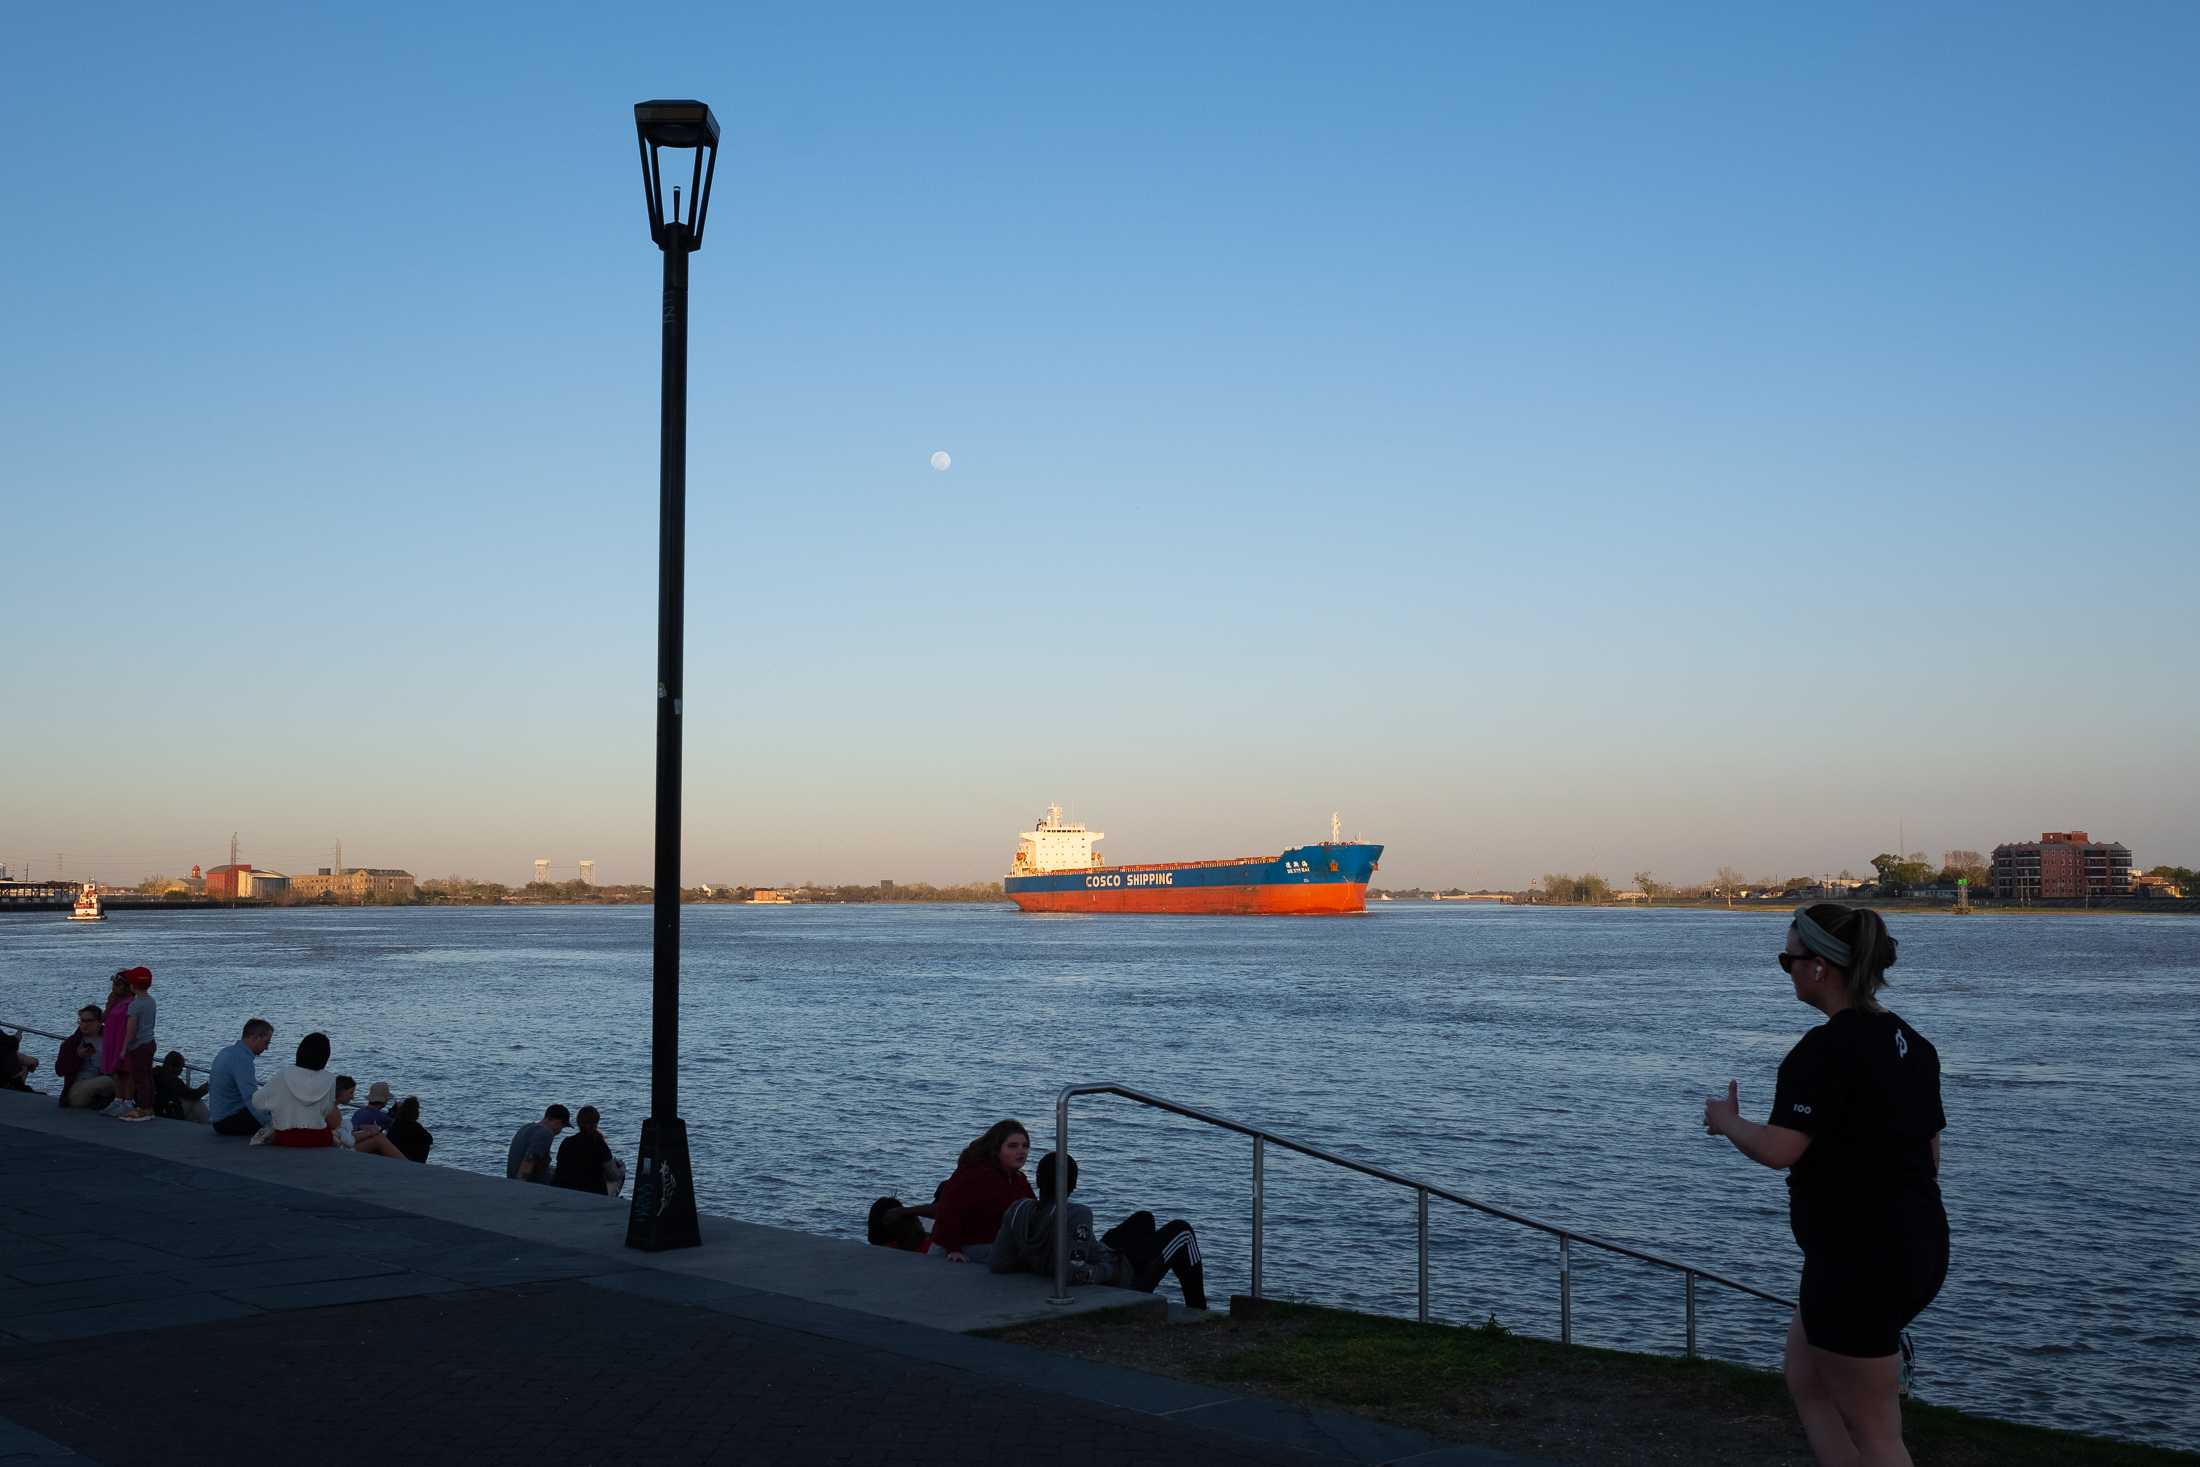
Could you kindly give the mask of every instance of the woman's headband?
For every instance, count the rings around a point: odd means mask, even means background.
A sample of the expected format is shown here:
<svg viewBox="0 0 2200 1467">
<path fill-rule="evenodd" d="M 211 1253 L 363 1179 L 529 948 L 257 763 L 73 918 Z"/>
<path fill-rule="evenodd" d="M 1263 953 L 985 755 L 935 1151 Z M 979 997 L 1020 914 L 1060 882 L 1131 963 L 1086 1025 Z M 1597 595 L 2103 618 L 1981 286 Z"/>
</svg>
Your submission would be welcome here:
<svg viewBox="0 0 2200 1467">
<path fill-rule="evenodd" d="M 1846 968 L 1852 960 L 1851 945 L 1834 937 L 1814 920 L 1805 909 L 1797 909 L 1794 915 L 1793 924 L 1804 945 L 1815 955 L 1836 966 Z"/>
</svg>

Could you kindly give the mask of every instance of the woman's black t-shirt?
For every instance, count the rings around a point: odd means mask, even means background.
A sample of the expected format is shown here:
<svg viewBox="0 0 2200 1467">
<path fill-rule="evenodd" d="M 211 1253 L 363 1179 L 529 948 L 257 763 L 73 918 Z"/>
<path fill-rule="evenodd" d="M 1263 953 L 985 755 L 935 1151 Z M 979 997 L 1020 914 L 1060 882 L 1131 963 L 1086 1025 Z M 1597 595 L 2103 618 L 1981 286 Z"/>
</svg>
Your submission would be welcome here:
<svg viewBox="0 0 2200 1467">
<path fill-rule="evenodd" d="M 433 1143 L 432 1133 L 415 1120 L 395 1120 L 387 1133 L 391 1143 L 408 1159 L 424 1165 Z"/>
<path fill-rule="evenodd" d="M 552 1181 L 557 1186 L 601 1194 L 606 1190 L 605 1170 L 612 1157 L 607 1143 L 599 1131 L 583 1129 L 560 1144 Z"/>
<path fill-rule="evenodd" d="M 1848 1009 L 1804 1035 L 1781 1064 L 1770 1123 L 1809 1134 L 1812 1144 L 1789 1172 L 1791 1228 L 1805 1250 L 1881 1235 L 1887 1229 L 1938 1217 L 1945 1227 L 1931 1145 L 1947 1124 L 1940 1097 L 1938 1056 L 1931 1044 L 1893 1013 Z"/>
</svg>

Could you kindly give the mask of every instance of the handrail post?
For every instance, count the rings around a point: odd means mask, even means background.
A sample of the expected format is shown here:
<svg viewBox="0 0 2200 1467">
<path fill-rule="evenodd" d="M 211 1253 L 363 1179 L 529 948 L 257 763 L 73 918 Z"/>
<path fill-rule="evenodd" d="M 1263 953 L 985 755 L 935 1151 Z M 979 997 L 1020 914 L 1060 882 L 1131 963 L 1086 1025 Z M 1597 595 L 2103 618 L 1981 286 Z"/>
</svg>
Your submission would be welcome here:
<svg viewBox="0 0 2200 1467">
<path fill-rule="evenodd" d="M 1693 1270 L 1684 1270 L 1686 1315 L 1686 1359 L 1696 1359 L 1697 1353 L 1696 1275 Z"/>
<path fill-rule="evenodd" d="M 1265 1135 L 1255 1134 L 1253 1148 L 1250 1295 L 1256 1300 L 1262 1297 L 1263 1274 L 1264 1204 L 1264 1161 Z"/>
<path fill-rule="evenodd" d="M 1060 1306 L 1072 1303 L 1069 1288 L 1069 1210 L 1066 1183 L 1069 1175 L 1068 1160 L 1069 1109 L 1071 1090 L 1066 1088 L 1058 1095 L 1056 1109 L 1056 1185 L 1062 1189 L 1055 1202 L 1055 1231 L 1054 1293 L 1046 1302 Z"/>
<path fill-rule="evenodd" d="M 1559 1235 L 1559 1262 L 1561 1345 L 1571 1345 L 1570 1236 L 1562 1231 Z"/>
<path fill-rule="evenodd" d="M 1424 1324 L 1430 1320 L 1430 1265 L 1429 1194 L 1426 1188 L 1417 1188 L 1418 1236 L 1418 1321 Z"/>
</svg>

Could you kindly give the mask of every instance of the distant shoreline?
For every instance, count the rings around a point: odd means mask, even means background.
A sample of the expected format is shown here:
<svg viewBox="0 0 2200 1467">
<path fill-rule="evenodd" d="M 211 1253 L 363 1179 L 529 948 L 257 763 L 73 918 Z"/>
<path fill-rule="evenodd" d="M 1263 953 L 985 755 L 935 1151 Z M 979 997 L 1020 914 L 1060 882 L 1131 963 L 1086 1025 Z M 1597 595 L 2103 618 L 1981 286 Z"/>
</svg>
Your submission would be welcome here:
<svg viewBox="0 0 2200 1467">
<path fill-rule="evenodd" d="M 1841 903 L 1886 912 L 1964 916 L 2022 915 L 2200 915 L 2200 899 L 2112 898 L 2089 902 L 2074 900 L 2020 904 L 1979 900 L 1966 912 L 1957 912 L 1949 902 L 1909 901 L 1893 898 L 1871 898 Z M 1552 910 L 1656 910 L 1732 912 L 1738 914 L 1791 912 L 1795 906 L 1810 904 L 1802 900 L 1753 901 L 1731 904 L 1716 900 L 1663 900 L 1651 902 L 1570 903 L 1480 900 L 1469 903 L 1459 898 L 1399 897 L 1391 898 L 1391 904 L 1528 908 Z M 1370 898 L 1370 907 L 1381 904 L 1381 898 Z"/>
<path fill-rule="evenodd" d="M 507 898 L 495 901 L 438 901 L 403 903 L 287 903 L 169 899 L 107 902 L 110 919 L 141 911 L 245 911 L 312 912 L 333 910 L 528 909 L 567 907 L 648 907 L 650 899 L 609 896 L 602 898 Z M 1876 899 L 1846 903 L 1888 913 L 1986 917 L 2022 915 L 2112 916 L 2125 915 L 2200 916 L 2200 899 L 2125 898 L 2083 903 L 2076 901 L 2017 905 L 1980 901 L 1969 912 L 1957 913 L 1949 903 Z M 1731 912 L 1737 914 L 1787 913 L 1797 904 L 1789 901 L 1728 903 L 1712 900 L 1674 900 L 1651 902 L 1560 903 L 1396 896 L 1387 900 L 1377 895 L 1368 901 L 1369 911 L 1388 905 L 1554 910 Z M 683 908 L 746 909 L 841 906 L 1007 906 L 1010 899 L 995 895 L 927 898 L 834 897 L 776 902 L 731 901 L 712 898 L 684 898 Z M 0 913 L 66 913 L 73 903 L 59 900 L 0 904 Z"/>
</svg>

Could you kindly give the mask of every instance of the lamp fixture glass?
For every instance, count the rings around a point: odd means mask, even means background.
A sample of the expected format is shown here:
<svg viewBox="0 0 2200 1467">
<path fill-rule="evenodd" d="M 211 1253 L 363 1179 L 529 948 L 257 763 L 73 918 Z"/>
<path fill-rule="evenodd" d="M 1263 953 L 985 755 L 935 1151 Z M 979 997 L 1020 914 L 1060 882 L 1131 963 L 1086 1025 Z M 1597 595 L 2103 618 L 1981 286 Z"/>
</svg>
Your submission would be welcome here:
<svg viewBox="0 0 2200 1467">
<path fill-rule="evenodd" d="M 691 252 L 701 248 L 720 138 L 720 126 L 708 105 L 693 99 L 659 99 L 636 104 L 634 110 L 652 240 L 663 250 L 677 246 Z M 672 186 L 669 210 L 660 155 L 664 149 L 688 150 L 694 154 L 684 207 L 678 182 Z"/>
</svg>

